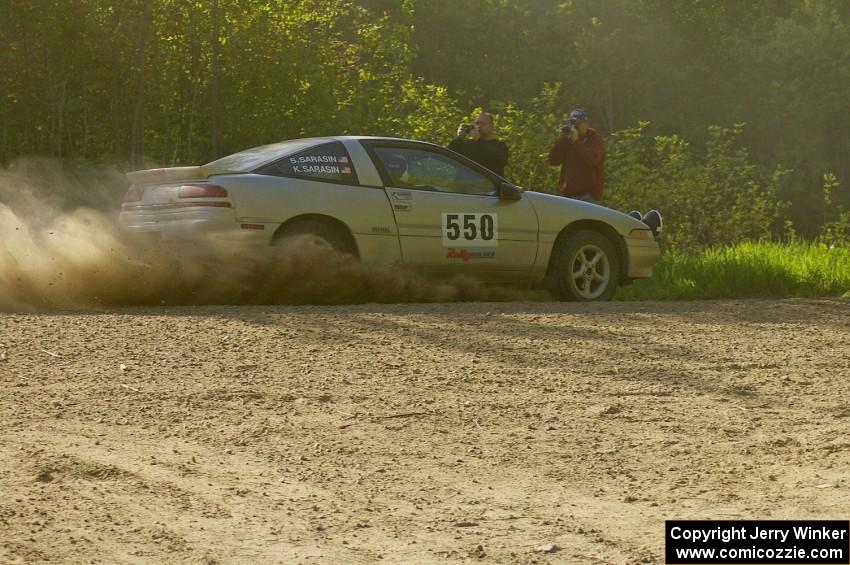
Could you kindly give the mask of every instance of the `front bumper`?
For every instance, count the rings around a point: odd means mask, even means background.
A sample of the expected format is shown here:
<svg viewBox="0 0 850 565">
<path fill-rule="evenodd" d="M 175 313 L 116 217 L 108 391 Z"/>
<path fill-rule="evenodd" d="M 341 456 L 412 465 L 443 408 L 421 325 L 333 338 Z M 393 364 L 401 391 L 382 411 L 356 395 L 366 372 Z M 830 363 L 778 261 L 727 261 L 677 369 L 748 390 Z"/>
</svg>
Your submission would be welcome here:
<svg viewBox="0 0 850 565">
<path fill-rule="evenodd" d="M 627 237 L 623 238 L 625 242 L 627 263 L 626 278 L 632 279 L 643 278 L 650 278 L 653 273 L 653 268 L 660 257 L 661 253 L 659 245 L 656 241 L 643 238 Z"/>
</svg>

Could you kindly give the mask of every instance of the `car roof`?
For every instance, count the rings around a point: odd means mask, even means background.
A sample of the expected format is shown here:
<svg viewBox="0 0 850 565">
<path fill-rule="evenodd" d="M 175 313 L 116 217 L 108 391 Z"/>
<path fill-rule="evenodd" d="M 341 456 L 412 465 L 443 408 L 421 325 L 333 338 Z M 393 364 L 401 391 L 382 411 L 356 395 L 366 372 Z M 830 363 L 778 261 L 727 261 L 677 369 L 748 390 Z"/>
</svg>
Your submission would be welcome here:
<svg viewBox="0 0 850 565">
<path fill-rule="evenodd" d="M 422 143 L 426 145 L 438 145 L 429 141 L 423 141 L 419 139 L 411 139 L 404 137 L 394 137 L 375 135 L 324 135 L 315 137 L 305 137 L 289 139 L 283 139 L 279 142 L 290 141 L 312 141 L 316 143 L 326 143 L 329 141 L 346 141 L 350 140 L 359 141 L 401 141 L 409 143 Z"/>
<path fill-rule="evenodd" d="M 394 137 L 380 136 L 347 135 L 343 136 L 321 136 L 301 138 L 286 139 L 260 146 L 249 148 L 233 154 L 225 156 L 203 165 L 209 169 L 215 169 L 245 171 L 252 170 L 259 166 L 298 151 L 311 147 L 334 142 L 357 141 L 373 141 L 395 143 L 412 143 L 435 147 L 440 147 L 428 142 Z M 243 163 L 247 158 L 248 164 Z M 279 151 L 268 152 L 275 149 Z"/>
<path fill-rule="evenodd" d="M 420 143 L 430 145 L 436 145 L 430 142 L 419 140 L 386 136 L 351 135 L 341 135 L 339 136 L 321 136 L 306 138 L 297 138 L 280 141 L 313 141 L 317 143 L 321 142 L 354 140 L 361 141 L 377 141 L 400 142 L 409 142 Z"/>
<path fill-rule="evenodd" d="M 441 148 L 444 146 L 431 142 L 413 139 L 384 136 L 350 135 L 343 135 L 341 136 L 325 136 L 305 138 L 298 138 L 283 140 L 280 142 L 286 142 L 291 141 L 296 142 L 300 141 L 305 142 L 310 142 L 315 145 L 336 141 L 342 142 L 347 141 L 368 141 L 398 143 L 412 143 Z"/>
</svg>

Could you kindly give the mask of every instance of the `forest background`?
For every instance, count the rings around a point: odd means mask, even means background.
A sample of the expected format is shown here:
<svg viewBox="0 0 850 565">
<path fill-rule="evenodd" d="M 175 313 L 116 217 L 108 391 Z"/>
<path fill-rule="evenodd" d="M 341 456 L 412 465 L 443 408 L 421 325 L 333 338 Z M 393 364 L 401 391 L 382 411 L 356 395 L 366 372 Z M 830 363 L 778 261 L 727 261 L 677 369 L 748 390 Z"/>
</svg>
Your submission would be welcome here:
<svg viewBox="0 0 850 565">
<path fill-rule="evenodd" d="M 12 168 L 23 159 L 47 156 L 83 166 L 94 164 L 129 169 L 203 163 L 244 148 L 290 138 L 336 134 L 393 135 L 447 144 L 458 124 L 481 108 L 495 113 L 498 133 L 512 148 L 507 177 L 525 187 L 553 192 L 558 170 L 547 165 L 544 156 L 569 108 L 584 106 L 609 145 L 605 205 L 619 209 L 661 207 L 669 221 L 664 243 L 670 248 L 689 251 L 745 241 L 811 239 L 828 246 L 846 246 L 850 238 L 850 3 L 845 0 L 403 0 L 123 0 L 5 0 L 0 3 L 0 164 Z"/>
</svg>

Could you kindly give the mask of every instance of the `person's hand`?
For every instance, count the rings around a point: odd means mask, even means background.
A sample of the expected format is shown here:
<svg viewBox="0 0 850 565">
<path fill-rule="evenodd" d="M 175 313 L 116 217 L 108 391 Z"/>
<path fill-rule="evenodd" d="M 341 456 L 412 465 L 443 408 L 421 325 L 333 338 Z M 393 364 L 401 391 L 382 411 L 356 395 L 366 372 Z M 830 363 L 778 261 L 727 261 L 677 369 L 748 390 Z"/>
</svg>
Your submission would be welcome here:
<svg viewBox="0 0 850 565">
<path fill-rule="evenodd" d="M 561 129 L 560 133 L 556 141 L 561 141 L 566 142 L 573 143 L 579 139 L 578 131 L 575 127 L 567 129 Z"/>
<path fill-rule="evenodd" d="M 468 133 L 464 129 L 464 123 L 462 123 L 458 126 L 457 133 L 457 137 L 464 138 L 466 137 Z"/>
</svg>

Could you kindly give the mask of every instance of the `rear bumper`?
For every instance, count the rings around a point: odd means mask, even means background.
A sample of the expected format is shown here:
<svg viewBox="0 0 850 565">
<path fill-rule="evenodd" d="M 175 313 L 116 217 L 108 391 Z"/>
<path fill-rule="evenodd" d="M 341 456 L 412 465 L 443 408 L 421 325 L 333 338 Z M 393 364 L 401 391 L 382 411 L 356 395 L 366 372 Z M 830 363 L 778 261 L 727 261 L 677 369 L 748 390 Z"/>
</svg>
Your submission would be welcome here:
<svg viewBox="0 0 850 565">
<path fill-rule="evenodd" d="M 653 273 L 653 268 L 661 254 L 659 245 L 656 241 L 640 238 L 624 237 L 626 247 L 627 263 L 626 278 L 632 279 L 643 278 L 650 278 Z"/>
<path fill-rule="evenodd" d="M 162 241 L 200 242 L 205 241 L 231 242 L 245 244 L 268 245 L 275 231 L 280 224 L 274 223 L 242 223 L 236 220 L 233 209 L 185 209 L 170 211 L 146 211 L 122 210 L 118 220 L 122 230 L 128 233 L 148 235 Z"/>
</svg>

